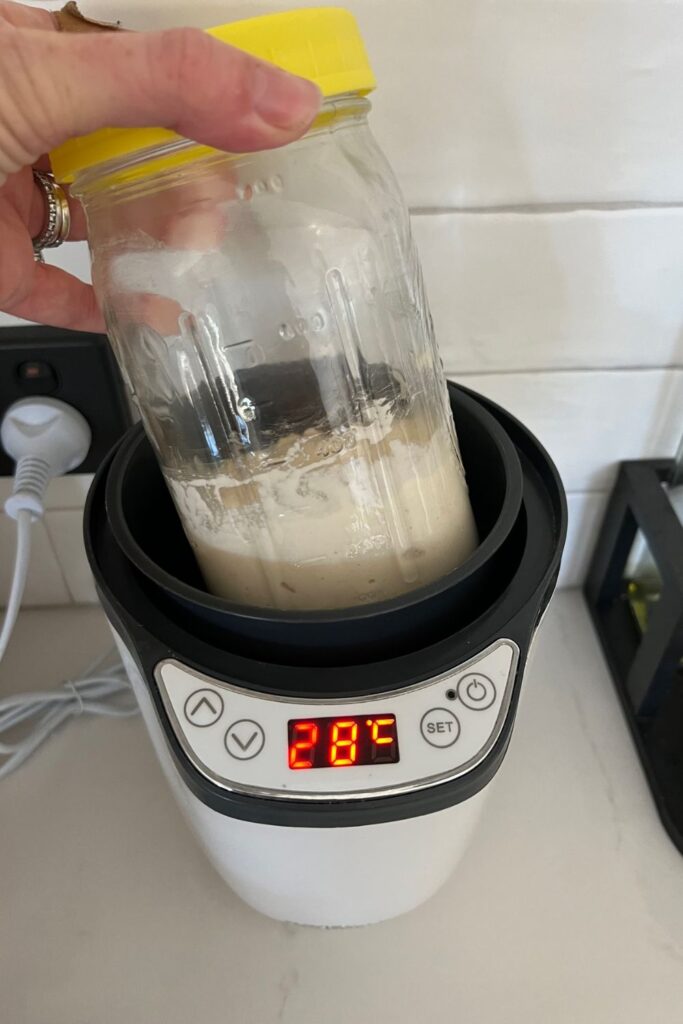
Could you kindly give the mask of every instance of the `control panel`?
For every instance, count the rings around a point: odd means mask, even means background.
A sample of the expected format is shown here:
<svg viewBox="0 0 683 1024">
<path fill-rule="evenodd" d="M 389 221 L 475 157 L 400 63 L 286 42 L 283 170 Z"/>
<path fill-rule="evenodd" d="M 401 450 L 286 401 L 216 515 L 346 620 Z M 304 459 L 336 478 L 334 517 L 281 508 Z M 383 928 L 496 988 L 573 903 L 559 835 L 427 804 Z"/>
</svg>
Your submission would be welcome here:
<svg viewBox="0 0 683 1024">
<path fill-rule="evenodd" d="M 159 664 L 154 675 L 177 739 L 197 769 L 219 786 L 238 792 L 285 799 L 309 800 L 360 799 L 398 793 L 437 784 L 467 773 L 486 756 L 500 733 L 510 702 L 519 656 L 517 644 L 501 638 L 471 660 L 445 674 L 398 691 L 345 700 L 299 700 L 258 693 L 204 676 L 171 659 Z"/>
</svg>

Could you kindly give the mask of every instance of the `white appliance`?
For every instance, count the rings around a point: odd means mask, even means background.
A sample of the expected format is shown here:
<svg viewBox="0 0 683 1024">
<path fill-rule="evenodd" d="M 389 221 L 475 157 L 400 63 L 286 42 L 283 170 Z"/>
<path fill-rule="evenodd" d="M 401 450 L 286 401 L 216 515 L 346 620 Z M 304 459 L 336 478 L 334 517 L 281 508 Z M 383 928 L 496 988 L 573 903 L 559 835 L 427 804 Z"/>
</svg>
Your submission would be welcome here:
<svg viewBox="0 0 683 1024">
<path fill-rule="evenodd" d="M 259 611 L 231 605 L 201 590 L 193 558 L 151 449 L 140 427 L 131 430 L 97 475 L 86 510 L 86 541 L 100 596 L 114 630 L 157 754 L 183 811 L 217 869 L 247 903 L 270 917 L 309 925 L 342 926 L 368 924 L 406 912 L 433 895 L 450 875 L 473 832 L 488 785 L 501 763 L 510 738 L 529 647 L 556 580 L 566 527 L 566 504 L 555 466 L 533 436 L 507 413 L 481 397 L 450 384 L 450 394 L 481 543 L 474 556 L 441 581 L 381 605 L 327 613 Z"/>
</svg>

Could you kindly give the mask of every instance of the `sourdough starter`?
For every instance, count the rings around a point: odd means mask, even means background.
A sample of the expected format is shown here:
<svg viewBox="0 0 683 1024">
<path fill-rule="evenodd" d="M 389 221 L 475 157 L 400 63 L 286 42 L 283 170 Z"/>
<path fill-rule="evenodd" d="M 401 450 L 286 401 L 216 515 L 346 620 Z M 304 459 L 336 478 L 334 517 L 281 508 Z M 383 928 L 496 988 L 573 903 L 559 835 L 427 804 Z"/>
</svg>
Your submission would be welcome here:
<svg viewBox="0 0 683 1024">
<path fill-rule="evenodd" d="M 265 455 L 245 454 L 239 462 L 223 462 L 211 478 L 168 479 L 170 489 L 210 592 L 241 604 L 285 610 L 319 610 L 349 607 L 388 599 L 429 583 L 456 568 L 476 547 L 477 535 L 464 477 L 451 433 L 445 429 L 429 435 L 425 417 L 413 416 L 383 424 L 380 415 L 371 426 L 343 434 L 306 433 L 283 438 Z"/>
</svg>

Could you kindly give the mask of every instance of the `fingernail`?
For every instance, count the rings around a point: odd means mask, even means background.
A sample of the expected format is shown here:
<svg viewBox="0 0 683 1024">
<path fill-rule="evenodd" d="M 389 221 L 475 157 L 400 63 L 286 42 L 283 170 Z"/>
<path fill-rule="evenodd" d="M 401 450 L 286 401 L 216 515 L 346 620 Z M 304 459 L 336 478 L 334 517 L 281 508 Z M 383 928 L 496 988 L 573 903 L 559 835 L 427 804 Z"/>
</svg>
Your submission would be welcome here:
<svg viewBox="0 0 683 1024">
<path fill-rule="evenodd" d="M 262 119 L 272 126 L 283 129 L 300 127 L 311 122 L 319 109 L 322 97 L 319 88 L 311 81 L 290 74 L 272 65 L 260 64 L 255 70 L 252 84 L 254 109 Z"/>
</svg>

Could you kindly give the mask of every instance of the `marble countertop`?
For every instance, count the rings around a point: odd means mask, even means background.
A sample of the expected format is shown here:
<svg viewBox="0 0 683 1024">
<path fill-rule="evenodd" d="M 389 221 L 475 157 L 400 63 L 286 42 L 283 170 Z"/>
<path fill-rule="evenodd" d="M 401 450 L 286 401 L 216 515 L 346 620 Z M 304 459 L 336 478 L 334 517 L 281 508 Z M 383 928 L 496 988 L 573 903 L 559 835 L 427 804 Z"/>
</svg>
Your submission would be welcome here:
<svg viewBox="0 0 683 1024">
<path fill-rule="evenodd" d="M 139 719 L 74 721 L 0 786 L 0 1017 L 7 1024 L 336 1024 L 414 1024 L 415 1020 L 492 1024 L 673 1024 L 683 1008 L 683 860 L 666 835 L 656 814 L 579 593 L 557 594 L 543 623 L 526 680 L 511 748 L 494 782 L 480 827 L 456 874 L 431 902 L 406 917 L 365 929 L 321 931 L 271 922 L 244 906 L 214 873 L 177 811 Z M 0 673 L 0 693 L 51 687 L 80 672 L 111 641 L 102 615 L 95 607 L 24 612 Z"/>
</svg>

